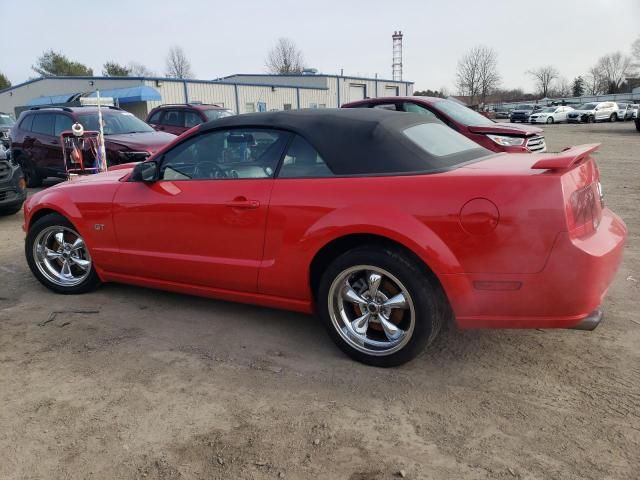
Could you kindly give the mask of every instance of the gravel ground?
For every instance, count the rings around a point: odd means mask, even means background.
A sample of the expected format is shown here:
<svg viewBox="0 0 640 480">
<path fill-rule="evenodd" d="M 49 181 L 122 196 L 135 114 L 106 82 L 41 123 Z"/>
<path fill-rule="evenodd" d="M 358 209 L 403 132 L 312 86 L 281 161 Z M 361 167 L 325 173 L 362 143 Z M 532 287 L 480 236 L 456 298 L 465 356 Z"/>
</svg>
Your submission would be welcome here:
<svg viewBox="0 0 640 480">
<path fill-rule="evenodd" d="M 0 479 L 122 478 L 171 479 L 247 478 L 410 479 L 640 479 L 640 207 L 640 136 L 630 122 L 592 125 L 554 125 L 545 128 L 550 150 L 583 143 L 603 142 L 598 157 L 607 203 L 626 220 L 630 233 L 623 264 L 605 302 L 606 320 L 595 332 L 563 331 L 446 331 L 418 360 L 398 369 L 382 370 L 356 364 L 338 352 L 314 317 L 117 285 L 106 285 L 94 293 L 75 297 L 58 296 L 44 289 L 29 273 L 23 254 L 22 214 L 0 219 L 0 336 Z"/>
</svg>

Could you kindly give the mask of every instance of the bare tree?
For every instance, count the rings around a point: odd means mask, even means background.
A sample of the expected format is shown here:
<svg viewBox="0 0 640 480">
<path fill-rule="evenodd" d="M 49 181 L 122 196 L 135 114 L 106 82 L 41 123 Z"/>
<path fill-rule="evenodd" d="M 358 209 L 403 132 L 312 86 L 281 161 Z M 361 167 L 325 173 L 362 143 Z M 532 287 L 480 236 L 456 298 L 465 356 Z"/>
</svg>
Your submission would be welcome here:
<svg viewBox="0 0 640 480">
<path fill-rule="evenodd" d="M 155 72 L 154 72 L 149 69 L 144 65 L 138 62 L 132 61 L 127 64 L 127 68 L 129 71 L 129 76 L 136 77 L 151 77 L 156 76 Z"/>
<path fill-rule="evenodd" d="M 265 63 L 268 72 L 274 74 L 283 74 L 302 73 L 304 66 L 304 60 L 302 52 L 298 49 L 295 43 L 291 40 L 287 38 L 280 38 L 272 49 L 268 53 Z"/>
<path fill-rule="evenodd" d="M 456 84 L 459 94 L 469 97 L 469 104 L 474 105 L 478 102 L 484 103 L 487 96 L 495 90 L 499 85 L 500 81 L 500 77 L 497 71 L 497 53 L 491 48 L 479 45 L 474 47 L 463 56 L 458 62 L 456 74 Z"/>
<path fill-rule="evenodd" d="M 500 84 L 501 78 L 497 69 L 497 53 L 492 48 L 484 47 L 480 47 L 479 50 L 480 57 L 479 68 L 479 79 L 480 87 L 479 92 L 481 101 L 484 105 L 486 97 L 494 92 Z"/>
<path fill-rule="evenodd" d="M 604 56 L 599 59 L 596 66 L 602 78 L 606 85 L 607 93 L 618 93 L 627 76 L 630 72 L 631 66 L 631 57 L 624 55 L 620 52 L 616 52 Z"/>
<path fill-rule="evenodd" d="M 631 54 L 633 61 L 633 66 L 636 70 L 636 74 L 640 74 L 640 34 L 637 39 L 633 42 L 631 49 Z"/>
<path fill-rule="evenodd" d="M 546 66 L 525 72 L 534 78 L 538 91 L 543 98 L 548 96 L 551 84 L 559 75 L 558 71 L 555 67 L 551 66 Z"/>
<path fill-rule="evenodd" d="M 193 74 L 191 69 L 191 65 L 187 58 L 183 49 L 179 46 L 172 46 L 166 58 L 166 76 L 170 78 L 175 78 L 184 79 L 193 78 Z"/>
<path fill-rule="evenodd" d="M 572 86 L 569 82 L 565 77 L 559 77 L 555 83 L 552 88 L 549 89 L 549 94 L 553 97 L 558 97 L 563 98 L 572 96 Z"/>
<path fill-rule="evenodd" d="M 585 89 L 585 93 L 589 95 L 598 95 L 604 93 L 606 90 L 606 86 L 601 71 L 596 67 L 592 67 L 585 78 L 585 82 L 584 85 Z"/>
</svg>

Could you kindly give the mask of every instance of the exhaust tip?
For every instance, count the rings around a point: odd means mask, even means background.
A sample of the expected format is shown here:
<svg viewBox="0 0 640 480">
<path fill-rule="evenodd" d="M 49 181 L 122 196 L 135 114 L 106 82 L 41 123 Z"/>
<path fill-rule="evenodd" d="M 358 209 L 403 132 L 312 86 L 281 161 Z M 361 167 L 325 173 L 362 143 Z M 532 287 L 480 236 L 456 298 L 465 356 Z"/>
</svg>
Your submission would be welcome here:
<svg viewBox="0 0 640 480">
<path fill-rule="evenodd" d="M 604 318 L 604 313 L 600 310 L 595 310 L 577 324 L 570 329 L 590 331 L 594 330 L 602 321 Z"/>
</svg>

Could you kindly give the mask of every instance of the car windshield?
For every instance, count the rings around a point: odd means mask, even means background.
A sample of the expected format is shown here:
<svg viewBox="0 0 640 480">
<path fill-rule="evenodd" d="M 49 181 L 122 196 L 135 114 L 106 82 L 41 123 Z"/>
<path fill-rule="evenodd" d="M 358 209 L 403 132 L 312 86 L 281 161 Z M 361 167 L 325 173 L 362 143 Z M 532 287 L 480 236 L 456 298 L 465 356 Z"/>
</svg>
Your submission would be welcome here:
<svg viewBox="0 0 640 480">
<path fill-rule="evenodd" d="M 113 110 L 102 114 L 103 120 L 104 135 L 113 135 L 133 133 L 153 132 L 154 130 L 147 124 L 128 112 L 121 111 L 115 112 Z M 83 113 L 79 115 L 79 121 L 83 126 L 85 130 L 94 131 L 99 131 L 98 114 L 95 110 L 94 112 Z"/>
<path fill-rule="evenodd" d="M 0 114 L 0 126 L 11 126 L 15 123 L 11 116 L 10 116 L 6 114 Z"/>
<path fill-rule="evenodd" d="M 533 105 L 529 104 L 520 104 L 522 105 L 517 105 L 515 108 L 515 110 L 533 110 Z"/>
<path fill-rule="evenodd" d="M 214 109 L 210 109 L 208 110 L 204 110 L 205 115 L 209 121 L 230 116 L 232 116 L 235 114 L 230 110 Z"/>
<path fill-rule="evenodd" d="M 554 113 L 556 111 L 557 107 L 546 107 L 541 110 L 542 113 Z"/>
<path fill-rule="evenodd" d="M 588 104 L 583 104 L 578 106 L 577 109 L 580 110 L 592 110 L 596 108 L 597 104 L 595 103 L 586 103 Z"/>
<path fill-rule="evenodd" d="M 455 121 L 464 125 L 471 125 L 475 126 L 482 125 L 493 125 L 495 122 L 480 114 L 456 102 L 449 100 L 442 100 L 434 103 L 434 107 L 451 117 Z"/>
</svg>

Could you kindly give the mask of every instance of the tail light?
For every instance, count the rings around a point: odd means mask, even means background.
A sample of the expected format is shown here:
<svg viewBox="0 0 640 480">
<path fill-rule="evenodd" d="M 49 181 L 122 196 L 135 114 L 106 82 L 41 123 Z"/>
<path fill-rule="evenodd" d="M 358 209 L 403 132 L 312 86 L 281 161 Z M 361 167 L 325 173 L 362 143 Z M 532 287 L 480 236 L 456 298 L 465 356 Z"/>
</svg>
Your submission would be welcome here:
<svg viewBox="0 0 640 480">
<path fill-rule="evenodd" d="M 572 193 L 570 199 L 570 207 L 568 223 L 571 234 L 575 237 L 582 237 L 594 232 L 597 228 L 601 220 L 602 214 L 603 200 L 601 187 L 599 182 L 588 185 Z"/>
</svg>

